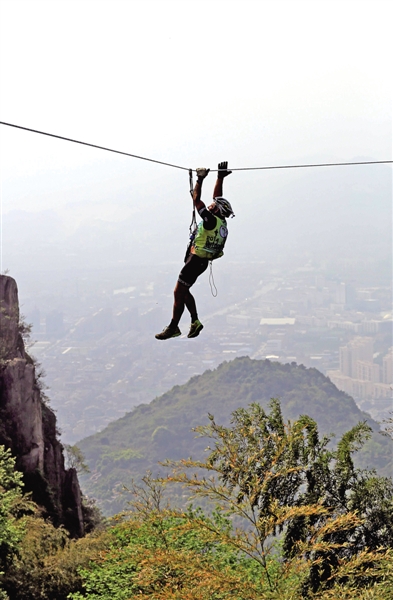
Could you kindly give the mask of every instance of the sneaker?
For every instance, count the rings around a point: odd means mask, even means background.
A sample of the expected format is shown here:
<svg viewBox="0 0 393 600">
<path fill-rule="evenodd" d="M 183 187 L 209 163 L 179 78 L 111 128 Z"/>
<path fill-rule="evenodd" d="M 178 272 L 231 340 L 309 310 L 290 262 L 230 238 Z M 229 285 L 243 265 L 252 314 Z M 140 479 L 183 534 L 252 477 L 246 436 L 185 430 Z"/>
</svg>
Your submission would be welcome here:
<svg viewBox="0 0 393 600">
<path fill-rule="evenodd" d="M 155 338 L 159 340 L 165 340 L 171 338 L 177 337 L 181 335 L 181 332 L 178 326 L 174 327 L 168 326 L 167 325 L 162 332 L 155 335 Z"/>
<path fill-rule="evenodd" d="M 191 323 L 191 324 L 189 332 L 187 336 L 188 338 L 192 338 L 197 337 L 203 328 L 203 325 L 198 319 Z"/>
</svg>

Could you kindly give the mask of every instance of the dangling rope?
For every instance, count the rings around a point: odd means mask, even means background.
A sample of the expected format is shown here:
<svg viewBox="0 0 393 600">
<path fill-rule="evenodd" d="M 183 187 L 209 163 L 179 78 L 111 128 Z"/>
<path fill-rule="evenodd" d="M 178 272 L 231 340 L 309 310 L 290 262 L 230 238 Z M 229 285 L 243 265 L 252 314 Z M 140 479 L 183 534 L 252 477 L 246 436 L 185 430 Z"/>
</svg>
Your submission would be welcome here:
<svg viewBox="0 0 393 600">
<path fill-rule="evenodd" d="M 213 264 L 212 261 L 208 261 L 210 262 L 209 285 L 210 284 L 211 293 L 213 297 L 217 297 L 218 293 L 218 291 L 215 284 L 213 273 L 212 264 Z"/>
</svg>

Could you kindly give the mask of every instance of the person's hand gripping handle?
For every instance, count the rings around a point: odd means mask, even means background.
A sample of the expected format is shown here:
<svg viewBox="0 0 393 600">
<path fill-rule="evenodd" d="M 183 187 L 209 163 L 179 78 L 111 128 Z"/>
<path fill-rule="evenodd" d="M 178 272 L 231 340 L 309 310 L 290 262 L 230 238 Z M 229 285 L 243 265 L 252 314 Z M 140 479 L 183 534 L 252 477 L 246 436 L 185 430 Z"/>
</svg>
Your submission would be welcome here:
<svg viewBox="0 0 393 600">
<path fill-rule="evenodd" d="M 199 182 L 202 182 L 204 178 L 206 178 L 210 170 L 211 169 L 203 168 L 197 168 L 196 171 L 197 177 Z"/>
</svg>

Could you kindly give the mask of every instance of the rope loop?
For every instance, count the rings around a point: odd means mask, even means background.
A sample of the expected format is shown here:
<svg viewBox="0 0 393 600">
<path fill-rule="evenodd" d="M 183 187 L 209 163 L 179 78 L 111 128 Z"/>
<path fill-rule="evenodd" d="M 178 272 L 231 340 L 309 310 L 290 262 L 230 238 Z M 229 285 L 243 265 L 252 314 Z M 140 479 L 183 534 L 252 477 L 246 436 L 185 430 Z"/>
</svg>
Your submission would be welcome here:
<svg viewBox="0 0 393 600">
<path fill-rule="evenodd" d="M 209 279 L 209 283 L 211 291 L 211 293 L 214 298 L 217 297 L 218 293 L 217 287 L 216 287 L 213 274 L 212 263 L 213 265 L 212 261 L 209 261 L 210 267 Z"/>
</svg>

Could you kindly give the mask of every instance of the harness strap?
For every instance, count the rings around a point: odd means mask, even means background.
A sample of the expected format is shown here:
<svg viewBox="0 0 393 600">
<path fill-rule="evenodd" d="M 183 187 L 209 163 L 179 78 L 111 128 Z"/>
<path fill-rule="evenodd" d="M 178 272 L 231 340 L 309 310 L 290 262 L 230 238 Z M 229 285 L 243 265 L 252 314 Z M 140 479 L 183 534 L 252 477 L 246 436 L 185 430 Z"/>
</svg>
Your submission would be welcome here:
<svg viewBox="0 0 393 600">
<path fill-rule="evenodd" d="M 210 267 L 209 282 L 211 290 L 212 296 L 216 297 L 218 292 L 215 283 L 213 273 L 212 260 L 209 261 Z M 192 218 L 191 223 L 189 227 L 190 237 L 190 246 L 194 237 L 194 232 L 197 227 L 196 218 L 195 206 L 193 202 L 193 207 Z M 193 173 L 193 169 L 189 169 L 189 177 L 190 193 L 193 200 L 194 194 Z"/>
<path fill-rule="evenodd" d="M 190 192 L 192 199 L 193 197 L 194 186 L 193 181 L 193 170 L 191 169 L 189 169 L 189 178 Z"/>
<path fill-rule="evenodd" d="M 192 218 L 191 221 L 189 228 L 190 236 L 192 235 L 196 227 L 196 220 L 195 205 L 193 204 Z M 189 177 L 190 193 L 193 200 L 194 187 L 193 178 L 193 170 L 189 168 Z"/>
</svg>

